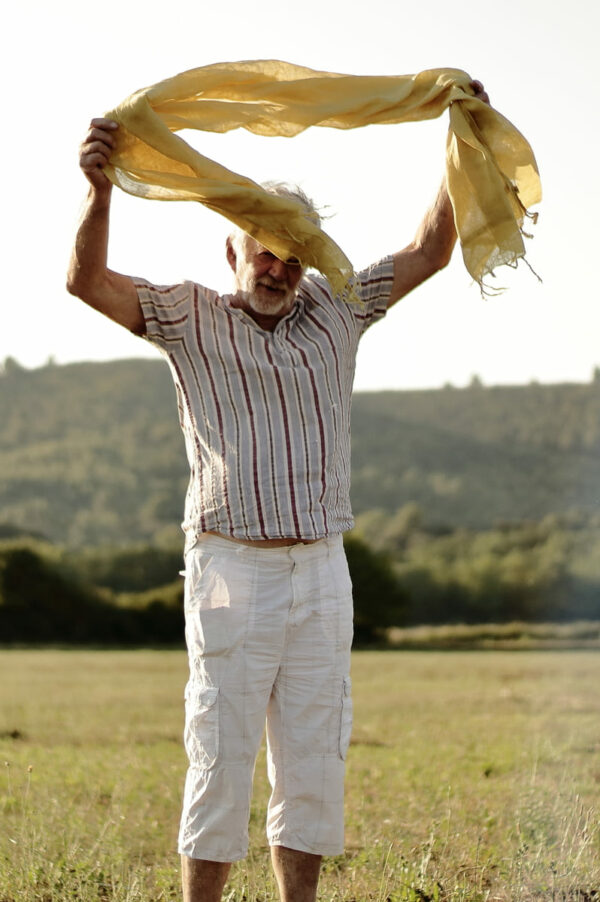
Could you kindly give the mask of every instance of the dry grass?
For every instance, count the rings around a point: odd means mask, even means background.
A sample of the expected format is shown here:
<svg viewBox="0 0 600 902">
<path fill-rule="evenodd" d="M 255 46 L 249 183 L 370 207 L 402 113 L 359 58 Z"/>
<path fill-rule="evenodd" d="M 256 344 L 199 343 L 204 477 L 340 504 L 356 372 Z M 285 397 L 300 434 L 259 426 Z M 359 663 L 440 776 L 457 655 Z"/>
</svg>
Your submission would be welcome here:
<svg viewBox="0 0 600 902">
<path fill-rule="evenodd" d="M 325 862 L 320 899 L 339 902 L 436 900 L 543 900 L 591 902 L 600 898 L 600 833 L 597 813 L 600 797 L 600 655 L 593 652 L 410 652 L 357 652 L 353 665 L 356 724 L 348 761 L 346 854 Z M 0 654 L 0 902 L 90 902 L 100 900 L 156 902 L 179 898 L 178 863 L 174 850 L 185 761 L 180 741 L 186 662 L 181 652 L 109 652 L 5 651 Z M 268 791 L 261 752 L 250 826 L 252 851 L 246 862 L 234 868 L 225 896 L 231 902 L 266 902 L 277 898 L 264 839 L 264 811 Z"/>
</svg>

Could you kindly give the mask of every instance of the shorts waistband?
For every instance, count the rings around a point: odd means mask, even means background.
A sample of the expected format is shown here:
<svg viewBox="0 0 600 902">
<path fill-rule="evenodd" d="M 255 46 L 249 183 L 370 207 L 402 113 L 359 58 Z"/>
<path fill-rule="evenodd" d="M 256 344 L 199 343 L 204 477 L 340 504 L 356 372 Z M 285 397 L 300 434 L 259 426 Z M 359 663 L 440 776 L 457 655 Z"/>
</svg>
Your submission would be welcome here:
<svg viewBox="0 0 600 902">
<path fill-rule="evenodd" d="M 341 534 L 325 537 L 310 543 L 299 542 L 292 545 L 277 547 L 262 547 L 232 541 L 225 537 L 209 533 L 200 535 L 188 553 L 201 548 L 205 551 L 211 551 L 220 555 L 238 559 L 243 558 L 248 560 L 281 561 L 306 559 L 313 560 L 320 560 L 343 550 L 343 538 Z"/>
</svg>

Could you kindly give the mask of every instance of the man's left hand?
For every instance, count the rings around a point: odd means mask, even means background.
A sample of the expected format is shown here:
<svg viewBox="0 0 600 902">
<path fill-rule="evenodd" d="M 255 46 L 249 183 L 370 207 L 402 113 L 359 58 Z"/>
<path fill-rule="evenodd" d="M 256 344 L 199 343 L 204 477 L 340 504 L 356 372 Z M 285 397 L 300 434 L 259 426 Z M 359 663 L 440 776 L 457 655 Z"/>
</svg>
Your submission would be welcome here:
<svg viewBox="0 0 600 902">
<path fill-rule="evenodd" d="M 475 80 L 470 82 L 469 86 L 473 91 L 476 98 L 481 100 L 489 105 L 490 101 L 489 97 L 483 85 L 479 80 Z"/>
</svg>

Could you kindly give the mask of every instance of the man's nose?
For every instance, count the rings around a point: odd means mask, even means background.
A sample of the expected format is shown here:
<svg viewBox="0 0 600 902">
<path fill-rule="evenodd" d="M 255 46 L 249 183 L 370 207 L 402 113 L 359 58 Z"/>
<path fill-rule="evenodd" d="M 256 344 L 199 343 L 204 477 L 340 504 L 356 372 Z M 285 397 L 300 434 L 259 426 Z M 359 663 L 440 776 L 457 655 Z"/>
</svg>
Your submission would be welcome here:
<svg viewBox="0 0 600 902">
<path fill-rule="evenodd" d="M 277 258 L 276 257 L 273 261 L 269 270 L 271 277 L 278 281 L 287 281 L 287 267 L 284 261 Z"/>
</svg>

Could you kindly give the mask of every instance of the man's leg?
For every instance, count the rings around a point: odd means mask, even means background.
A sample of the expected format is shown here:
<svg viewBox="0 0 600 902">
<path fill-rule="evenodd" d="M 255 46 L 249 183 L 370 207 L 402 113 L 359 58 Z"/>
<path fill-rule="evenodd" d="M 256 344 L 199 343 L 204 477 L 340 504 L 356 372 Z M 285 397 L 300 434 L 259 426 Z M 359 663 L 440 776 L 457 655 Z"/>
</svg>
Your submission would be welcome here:
<svg viewBox="0 0 600 902">
<path fill-rule="evenodd" d="M 314 902 L 321 855 L 340 855 L 343 850 L 343 790 L 345 758 L 350 736 L 351 704 L 349 671 L 352 634 L 352 606 L 351 585 L 341 539 L 292 548 L 288 553 L 294 561 L 292 576 L 292 598 L 284 653 L 269 704 L 267 726 L 269 780 L 272 787 L 267 824 L 267 832 L 282 899 L 288 902 Z"/>
<path fill-rule="evenodd" d="M 223 890 L 231 865 L 228 863 L 216 862 L 198 859 L 192 859 L 181 855 L 182 871 L 183 902 L 220 902 Z"/>
<path fill-rule="evenodd" d="M 271 846 L 271 853 L 272 863 L 278 885 L 281 902 L 315 902 L 321 862 L 321 856 L 291 849 L 281 846 Z"/>
<path fill-rule="evenodd" d="M 253 770 L 264 727 L 265 716 L 285 641 L 291 599 L 289 586 L 283 579 L 293 565 L 284 549 L 259 550 L 207 535 L 186 557 L 186 633 L 190 662 L 190 677 L 186 689 L 186 714 L 185 743 L 190 763 L 185 786 L 179 846 L 181 856 L 185 902 L 211 902 L 220 900 L 231 862 L 245 857 Z"/>
</svg>

